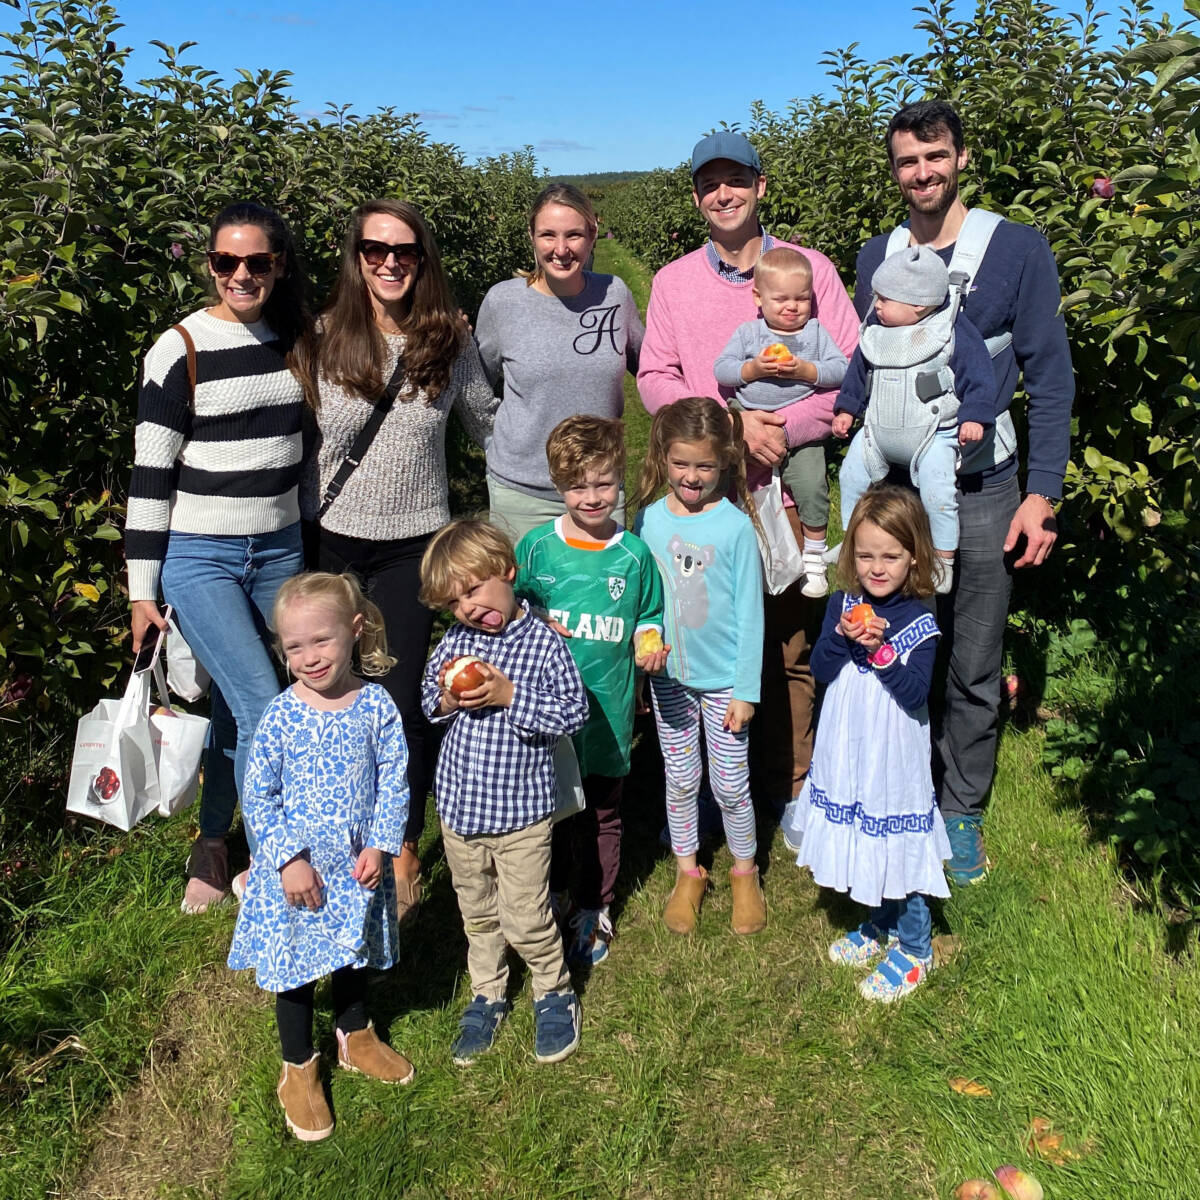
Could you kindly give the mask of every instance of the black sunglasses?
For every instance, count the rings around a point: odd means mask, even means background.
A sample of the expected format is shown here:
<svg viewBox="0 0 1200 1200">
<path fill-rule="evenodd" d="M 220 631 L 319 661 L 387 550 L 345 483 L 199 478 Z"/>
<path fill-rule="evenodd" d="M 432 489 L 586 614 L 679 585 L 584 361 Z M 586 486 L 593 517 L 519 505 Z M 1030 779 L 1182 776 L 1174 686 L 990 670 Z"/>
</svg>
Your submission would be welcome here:
<svg viewBox="0 0 1200 1200">
<path fill-rule="evenodd" d="M 273 252 L 262 252 L 243 255 L 213 251 L 208 251 L 207 256 L 209 265 L 215 275 L 222 277 L 232 276 L 238 269 L 243 262 L 251 276 L 262 278 L 270 273 L 281 254 Z"/>
<path fill-rule="evenodd" d="M 411 269 L 418 264 L 422 256 L 420 244 L 410 242 L 406 243 L 390 244 L 371 239 L 359 239 L 358 250 L 369 266 L 380 266 L 386 263 L 389 255 L 394 255 L 398 264 Z"/>
</svg>

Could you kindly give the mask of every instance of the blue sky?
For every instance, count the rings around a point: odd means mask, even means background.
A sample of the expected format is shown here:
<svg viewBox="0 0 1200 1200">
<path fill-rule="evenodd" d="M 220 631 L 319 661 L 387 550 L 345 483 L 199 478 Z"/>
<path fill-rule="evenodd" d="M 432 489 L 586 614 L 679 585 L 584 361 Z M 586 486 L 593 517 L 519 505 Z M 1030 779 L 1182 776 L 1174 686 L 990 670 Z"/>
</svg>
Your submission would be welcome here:
<svg viewBox="0 0 1200 1200">
<path fill-rule="evenodd" d="M 130 72 L 137 79 L 159 73 L 154 39 L 173 44 L 196 40 L 186 59 L 234 79 L 238 67 L 291 70 L 293 95 L 300 110 L 321 113 L 327 102 L 348 103 L 362 115 L 384 105 L 419 113 L 431 138 L 456 144 L 471 158 L 533 144 L 540 164 L 554 175 L 670 166 L 684 159 L 697 138 L 719 122 L 747 122 L 751 101 L 761 99 L 772 109 L 785 109 L 790 99 L 826 90 L 830 83 L 818 62 L 825 50 L 858 42 L 857 53 L 869 61 L 926 48 L 926 35 L 913 29 L 918 17 L 908 5 L 880 0 L 828 3 L 727 0 L 616 0 L 607 4 L 402 0 L 360 0 L 344 6 L 320 0 L 112 0 L 124 23 L 123 44 L 134 48 Z M 0 30 L 14 27 L 19 14 L 0 6 Z M 1178 22 L 1183 6 L 1178 0 L 1163 7 Z M 1070 0 L 1062 9 L 1079 10 L 1079 0 Z"/>
</svg>

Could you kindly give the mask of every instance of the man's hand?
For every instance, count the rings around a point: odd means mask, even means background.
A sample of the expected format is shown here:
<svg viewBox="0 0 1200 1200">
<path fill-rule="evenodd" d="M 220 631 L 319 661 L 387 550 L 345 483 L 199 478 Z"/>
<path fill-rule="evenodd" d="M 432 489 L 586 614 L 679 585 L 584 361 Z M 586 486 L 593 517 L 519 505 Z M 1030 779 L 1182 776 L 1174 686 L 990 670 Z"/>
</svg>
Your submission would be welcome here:
<svg viewBox="0 0 1200 1200">
<path fill-rule="evenodd" d="M 981 441 L 983 436 L 983 426 L 980 422 L 966 421 L 959 426 L 958 437 L 960 445 L 964 445 Z"/>
<path fill-rule="evenodd" d="M 854 418 L 852 414 L 848 412 L 839 412 L 834 415 L 832 422 L 832 433 L 839 438 L 847 438 L 853 424 Z"/>
<path fill-rule="evenodd" d="M 784 430 L 785 418 L 781 413 L 765 410 L 748 410 L 741 413 L 744 439 L 748 456 L 766 467 L 780 466 L 786 456 L 787 444 Z"/>
<path fill-rule="evenodd" d="M 1005 553 L 1011 552 L 1023 536 L 1026 542 L 1024 553 L 1013 564 L 1015 568 L 1041 565 L 1049 555 L 1057 537 L 1057 525 L 1052 507 L 1044 497 L 1030 494 L 1026 497 L 1015 514 L 1006 535 L 1003 548 Z"/>
</svg>

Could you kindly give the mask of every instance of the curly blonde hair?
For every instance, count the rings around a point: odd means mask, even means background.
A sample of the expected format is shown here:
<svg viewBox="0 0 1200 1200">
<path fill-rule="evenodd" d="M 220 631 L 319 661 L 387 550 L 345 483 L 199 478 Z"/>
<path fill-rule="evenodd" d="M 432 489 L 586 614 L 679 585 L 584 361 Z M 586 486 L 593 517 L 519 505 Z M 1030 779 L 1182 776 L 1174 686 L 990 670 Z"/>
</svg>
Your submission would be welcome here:
<svg viewBox="0 0 1200 1200">
<path fill-rule="evenodd" d="M 589 471 L 600 473 L 611 471 L 621 481 L 624 475 L 626 459 L 623 422 L 619 419 L 583 414 L 577 414 L 562 420 L 551 432 L 545 445 L 550 478 L 559 492 L 582 483 Z"/>
<path fill-rule="evenodd" d="M 325 605 L 334 611 L 350 628 L 357 617 L 362 616 L 362 631 L 356 644 L 358 674 L 377 677 L 385 675 L 398 661 L 387 653 L 387 642 L 383 616 L 378 607 L 365 597 L 355 576 L 348 573 L 309 572 L 293 576 L 284 583 L 277 594 L 273 611 L 273 624 L 277 629 L 281 614 L 293 603 L 306 601 Z M 277 635 L 274 643 L 281 659 L 285 658 Z"/>
</svg>

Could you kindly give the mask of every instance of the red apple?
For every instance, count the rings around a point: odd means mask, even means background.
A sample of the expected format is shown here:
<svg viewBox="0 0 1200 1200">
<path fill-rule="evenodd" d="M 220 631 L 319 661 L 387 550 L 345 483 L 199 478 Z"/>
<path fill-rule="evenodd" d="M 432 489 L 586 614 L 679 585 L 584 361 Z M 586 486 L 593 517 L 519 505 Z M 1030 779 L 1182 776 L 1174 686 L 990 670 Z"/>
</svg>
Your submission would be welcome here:
<svg viewBox="0 0 1200 1200">
<path fill-rule="evenodd" d="M 444 677 L 444 685 L 454 696 L 459 696 L 468 691 L 476 689 L 486 681 L 487 675 L 481 667 L 486 668 L 487 664 L 475 655 L 466 655 L 453 658 L 448 665 Z"/>
<path fill-rule="evenodd" d="M 1095 179 L 1092 185 L 1091 191 L 1093 196 L 1106 199 L 1112 198 L 1115 190 L 1112 178 L 1101 176 Z"/>
</svg>

